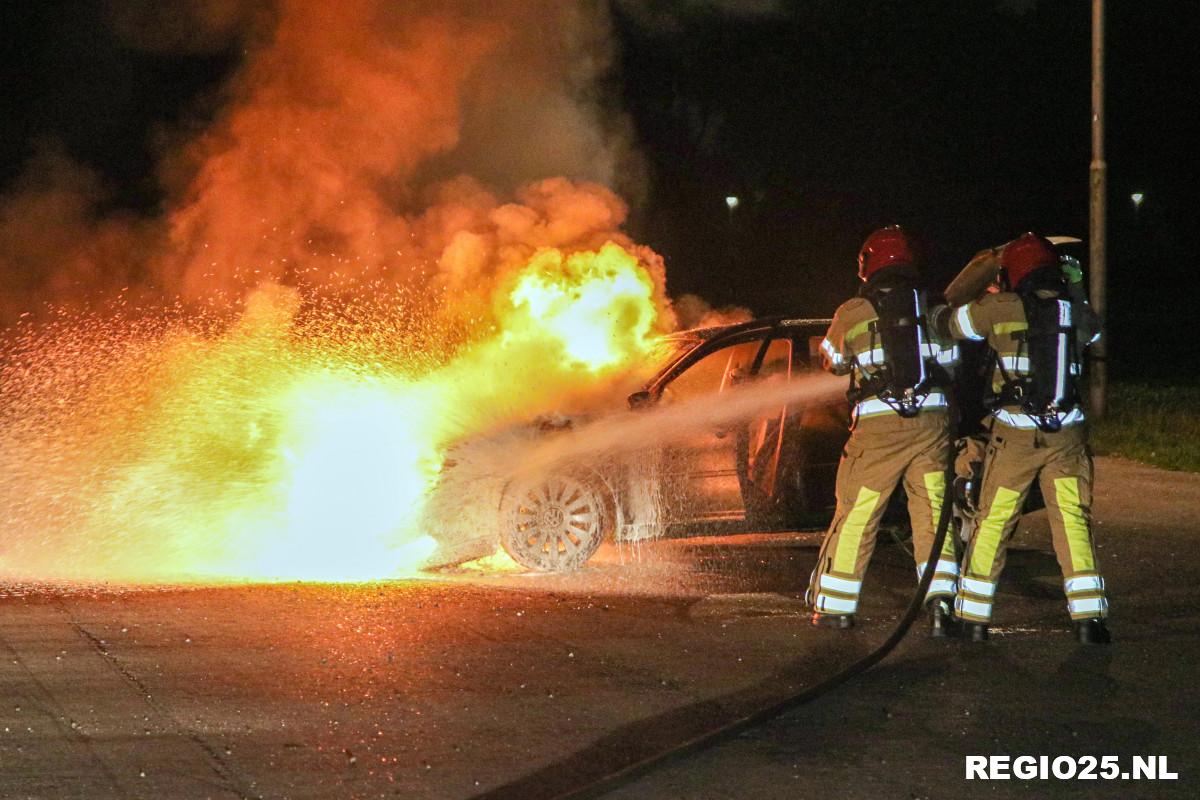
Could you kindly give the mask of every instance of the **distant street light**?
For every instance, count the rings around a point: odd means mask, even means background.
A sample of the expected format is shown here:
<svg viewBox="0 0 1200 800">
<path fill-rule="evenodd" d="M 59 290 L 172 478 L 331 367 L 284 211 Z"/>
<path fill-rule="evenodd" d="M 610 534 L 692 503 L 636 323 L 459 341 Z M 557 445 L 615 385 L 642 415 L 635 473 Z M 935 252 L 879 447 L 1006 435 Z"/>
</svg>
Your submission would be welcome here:
<svg viewBox="0 0 1200 800">
<path fill-rule="evenodd" d="M 1134 206 L 1135 212 L 1139 210 L 1144 200 L 1144 193 L 1140 192 L 1131 193 L 1131 200 Z"/>
<path fill-rule="evenodd" d="M 731 213 L 739 206 L 740 202 L 740 198 L 736 196 L 726 196 L 725 201 L 728 208 Z"/>
</svg>

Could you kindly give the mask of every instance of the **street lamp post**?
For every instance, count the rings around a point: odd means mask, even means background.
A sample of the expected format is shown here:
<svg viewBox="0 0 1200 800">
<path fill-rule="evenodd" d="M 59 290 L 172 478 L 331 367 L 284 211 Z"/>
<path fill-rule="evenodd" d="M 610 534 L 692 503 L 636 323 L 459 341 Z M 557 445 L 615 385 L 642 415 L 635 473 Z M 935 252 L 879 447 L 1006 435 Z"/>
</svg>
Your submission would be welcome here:
<svg viewBox="0 0 1200 800">
<path fill-rule="evenodd" d="M 1104 0 L 1092 0 L 1092 82 L 1091 86 L 1092 116 L 1091 122 L 1092 156 L 1090 167 L 1090 214 L 1089 249 L 1091 306 L 1102 322 L 1103 336 L 1093 345 L 1090 375 L 1090 413 L 1097 419 L 1106 414 L 1107 388 L 1107 354 L 1109 350 L 1110 333 L 1107 325 L 1106 232 L 1106 165 L 1104 151 Z"/>
<path fill-rule="evenodd" d="M 727 256 L 728 274 L 733 275 L 737 270 L 738 261 L 735 222 L 735 211 L 740 204 L 740 198 L 735 195 L 727 195 L 724 200 L 728 210 L 727 243 Z"/>
</svg>

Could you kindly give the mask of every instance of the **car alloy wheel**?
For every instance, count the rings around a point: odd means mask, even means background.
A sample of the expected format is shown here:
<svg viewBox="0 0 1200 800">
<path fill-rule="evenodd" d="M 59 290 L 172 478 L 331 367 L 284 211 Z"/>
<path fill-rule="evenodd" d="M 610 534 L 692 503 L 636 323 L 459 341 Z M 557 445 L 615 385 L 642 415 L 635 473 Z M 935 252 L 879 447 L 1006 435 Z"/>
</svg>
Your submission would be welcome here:
<svg viewBox="0 0 1200 800">
<path fill-rule="evenodd" d="M 528 480 L 519 479 L 509 486 L 501 510 L 501 545 L 515 561 L 530 569 L 548 572 L 563 572 L 577 570 L 592 556 L 612 528 L 612 518 L 606 492 L 598 480 L 587 476 L 560 473 Z"/>
</svg>

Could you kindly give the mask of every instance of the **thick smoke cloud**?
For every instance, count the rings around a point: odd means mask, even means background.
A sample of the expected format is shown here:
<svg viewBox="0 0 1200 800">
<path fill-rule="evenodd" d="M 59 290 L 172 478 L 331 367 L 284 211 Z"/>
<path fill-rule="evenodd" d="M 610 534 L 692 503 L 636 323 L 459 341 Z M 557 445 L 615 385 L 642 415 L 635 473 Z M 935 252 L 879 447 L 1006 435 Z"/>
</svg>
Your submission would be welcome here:
<svg viewBox="0 0 1200 800">
<path fill-rule="evenodd" d="M 156 243 L 155 223 L 123 214 L 102 214 L 98 212 L 108 199 L 99 175 L 74 163 L 58 149 L 46 146 L 33 158 L 26 171 L 0 203 L 0 323 L 10 322 L 24 314 L 45 313 L 49 302 L 60 308 L 78 305 L 85 297 L 83 292 L 112 297 L 142 285 L 144 260 L 137 255 Z"/>
<path fill-rule="evenodd" d="M 108 0 L 107 15 L 113 30 L 129 45 L 149 52 L 166 53 L 207 53 L 227 47 L 240 40 L 271 7 L 268 3 L 243 0 Z"/>
<path fill-rule="evenodd" d="M 48 302 L 92 301 L 123 290 L 140 299 L 234 299 L 261 282 L 322 286 L 348 283 L 482 290 L 540 246 L 592 247 L 619 236 L 628 207 L 613 190 L 637 198 L 641 179 L 628 122 L 597 89 L 613 66 L 606 5 L 596 0 L 413 1 L 233 0 L 123 0 L 112 5 L 112 25 L 133 46 L 160 52 L 202 52 L 224 47 L 244 48 L 245 60 L 220 95 L 221 107 L 209 125 L 163 154 L 159 176 L 167 196 L 163 213 L 151 219 L 111 213 L 99 178 L 55 153 L 38 158 L 0 202 L 0 270 L 4 275 L 3 322 Z"/>
</svg>

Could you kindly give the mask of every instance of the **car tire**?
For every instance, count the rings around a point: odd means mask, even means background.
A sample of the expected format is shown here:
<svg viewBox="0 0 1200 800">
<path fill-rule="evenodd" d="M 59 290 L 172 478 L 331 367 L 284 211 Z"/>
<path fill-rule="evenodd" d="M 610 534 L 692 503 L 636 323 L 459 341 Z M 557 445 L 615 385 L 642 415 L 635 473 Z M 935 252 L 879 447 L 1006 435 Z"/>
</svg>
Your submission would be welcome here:
<svg viewBox="0 0 1200 800">
<path fill-rule="evenodd" d="M 615 527 L 614 505 L 607 489 L 599 478 L 585 472 L 561 472 L 513 480 L 506 489 L 500 508 L 501 546 L 516 562 L 531 570 L 543 572 L 568 572 L 580 569 L 612 533 Z"/>
</svg>

